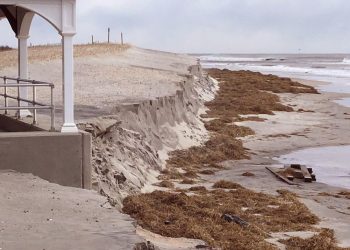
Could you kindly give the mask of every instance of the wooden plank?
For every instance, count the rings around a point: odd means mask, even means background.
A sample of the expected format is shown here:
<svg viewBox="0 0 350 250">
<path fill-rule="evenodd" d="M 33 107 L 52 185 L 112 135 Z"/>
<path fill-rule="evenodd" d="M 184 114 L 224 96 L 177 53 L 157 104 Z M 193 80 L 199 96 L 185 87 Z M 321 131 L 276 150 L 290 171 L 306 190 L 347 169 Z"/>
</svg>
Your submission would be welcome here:
<svg viewBox="0 0 350 250">
<path fill-rule="evenodd" d="M 278 178 L 290 185 L 299 185 L 289 180 L 285 177 L 278 173 L 277 171 L 282 170 L 284 169 L 282 167 L 282 169 L 280 168 L 266 167 L 267 171 L 268 170 L 272 173 Z"/>
<path fill-rule="evenodd" d="M 313 179 L 310 173 L 305 165 L 301 165 L 301 170 L 304 176 L 305 183 L 306 182 L 312 182 L 312 178 Z"/>
<path fill-rule="evenodd" d="M 304 174 L 302 170 L 293 169 L 293 173 L 294 177 L 300 179 L 304 179 Z"/>
<path fill-rule="evenodd" d="M 300 170 L 301 169 L 301 165 L 299 164 L 291 164 L 290 166 L 291 168 Z"/>
</svg>

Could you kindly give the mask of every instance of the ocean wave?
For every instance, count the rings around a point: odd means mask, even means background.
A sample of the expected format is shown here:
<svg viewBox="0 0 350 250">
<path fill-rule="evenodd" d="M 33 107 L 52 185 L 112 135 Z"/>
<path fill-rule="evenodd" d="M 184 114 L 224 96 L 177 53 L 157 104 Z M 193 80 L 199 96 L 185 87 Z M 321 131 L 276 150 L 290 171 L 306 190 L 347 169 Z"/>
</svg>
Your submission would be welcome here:
<svg viewBox="0 0 350 250">
<path fill-rule="evenodd" d="M 294 67 L 283 65 L 273 65 L 269 66 L 242 64 L 237 63 L 231 66 L 241 69 L 247 69 L 255 71 L 270 72 L 277 72 L 296 73 L 309 74 L 322 76 L 343 77 L 350 77 L 350 70 L 340 69 L 332 69 L 318 68 Z"/>
<path fill-rule="evenodd" d="M 325 62 L 322 64 L 326 64 L 341 65 L 350 65 L 350 58 L 343 58 L 343 59 L 342 61 L 334 62 Z"/>
<path fill-rule="evenodd" d="M 345 64 L 350 65 L 350 59 L 348 58 L 344 58 L 342 62 L 341 63 L 341 64 Z"/>
<path fill-rule="evenodd" d="M 206 56 L 201 56 L 198 58 L 202 61 L 219 62 L 250 62 L 265 61 L 271 59 L 269 58 L 248 57 L 237 57 L 219 56 L 215 56 L 210 55 Z"/>
</svg>

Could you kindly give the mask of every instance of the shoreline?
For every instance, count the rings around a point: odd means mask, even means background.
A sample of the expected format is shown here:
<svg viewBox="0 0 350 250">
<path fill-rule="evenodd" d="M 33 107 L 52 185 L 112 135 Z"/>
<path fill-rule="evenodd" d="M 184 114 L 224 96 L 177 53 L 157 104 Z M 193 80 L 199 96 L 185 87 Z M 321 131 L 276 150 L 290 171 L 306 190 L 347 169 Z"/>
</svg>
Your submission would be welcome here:
<svg viewBox="0 0 350 250">
<path fill-rule="evenodd" d="M 310 102 L 319 102 L 319 104 L 314 104 L 313 108 L 318 108 L 322 109 L 322 112 L 311 112 L 308 110 L 300 114 L 307 118 L 308 114 L 310 114 L 314 117 L 310 119 L 306 121 L 314 121 L 316 117 L 321 119 L 319 124 L 315 124 L 305 125 L 306 128 L 308 126 L 318 130 L 322 124 L 333 124 L 333 126 L 325 128 L 328 130 L 336 129 L 337 130 L 342 130 L 346 125 L 346 124 L 342 127 L 337 126 L 334 121 L 329 123 L 324 121 L 326 116 L 334 118 L 335 115 L 339 115 L 341 117 L 336 117 L 337 120 L 346 119 L 350 119 L 350 108 L 334 102 L 335 100 L 350 97 L 350 93 L 320 92 L 321 98 L 315 98 Z M 336 146 L 343 146 L 350 145 L 350 142 L 346 142 L 346 139 L 341 138 L 329 140 L 324 137 L 311 143 L 306 143 L 292 144 L 294 146 L 281 149 L 281 144 L 269 151 L 261 152 L 258 153 L 263 153 L 263 156 L 275 157 L 285 155 L 297 151 L 310 148 L 314 148 Z M 293 101 L 290 95 L 278 94 L 281 98 L 281 103 L 283 104 L 292 105 L 295 109 L 304 107 L 298 105 L 304 105 L 303 100 L 303 94 L 298 94 L 297 100 Z M 261 122 L 249 121 L 235 123 L 237 124 L 254 128 L 262 127 L 264 126 L 259 126 L 266 121 Z M 275 112 L 274 116 L 266 115 L 256 115 L 259 117 L 267 119 L 278 117 L 274 120 L 286 119 L 283 115 L 284 112 Z M 302 83 L 311 86 L 316 87 L 323 83 L 323 84 L 327 84 L 326 82 L 322 82 L 298 79 L 294 79 Z M 281 134 L 281 137 L 289 132 L 295 136 L 302 136 L 302 134 L 294 134 L 296 129 L 292 129 Z M 251 143 L 251 137 L 247 138 L 242 138 L 245 143 Z M 277 133 L 269 133 L 264 135 L 272 136 Z M 251 150 L 255 150 L 259 151 L 259 147 L 255 148 L 253 146 Z M 327 110 L 332 110 L 332 112 L 327 113 Z M 322 115 L 319 116 L 315 116 L 315 113 Z M 290 112 L 294 114 L 298 112 Z M 297 122 L 296 125 L 300 125 Z M 275 123 L 274 126 L 278 126 Z M 265 130 L 260 132 L 266 132 Z M 275 164 L 275 161 L 271 162 Z"/>
<path fill-rule="evenodd" d="M 292 114 L 285 112 L 274 112 L 276 115 L 257 115 L 268 120 L 264 121 L 246 121 L 235 124 L 242 126 L 246 126 L 254 130 L 256 134 L 241 138 L 244 146 L 248 148 L 252 154 L 251 160 L 229 161 L 224 163 L 225 170 L 219 172 L 214 176 L 210 176 L 205 178 L 209 183 L 224 179 L 235 182 L 255 191 L 274 194 L 280 189 L 287 189 L 297 194 L 302 202 L 316 215 L 321 219 L 320 227 L 327 227 L 333 229 L 341 247 L 350 247 L 350 241 L 347 237 L 350 233 L 350 199 L 319 195 L 323 193 L 335 193 L 349 189 L 333 186 L 323 183 L 302 184 L 298 186 L 290 186 L 274 177 L 264 167 L 269 166 L 279 166 L 284 165 L 275 158 L 303 149 L 350 145 L 347 139 L 350 135 L 348 124 L 350 109 L 334 102 L 337 99 L 350 96 L 346 93 L 336 93 L 320 91 L 319 95 L 311 96 L 307 94 L 279 94 L 282 104 L 292 105 L 295 110 L 301 108 L 314 110 L 316 112 L 291 112 Z M 299 79 L 294 79 L 303 84 L 315 87 L 328 83 Z M 252 172 L 256 177 L 242 177 L 245 172 Z M 272 126 L 274 130 L 270 131 Z"/>
<path fill-rule="evenodd" d="M 249 121 L 234 123 L 236 125 L 256 124 L 249 127 L 257 133 L 253 135 L 240 138 L 243 142 L 243 146 L 250 149 L 251 160 L 229 160 L 221 163 L 225 170 L 214 171 L 213 176 L 199 172 L 200 182 L 195 178 L 197 182 L 185 184 L 185 178 L 182 182 L 176 181 L 172 184 L 168 182 L 158 184 L 167 184 L 155 190 L 167 191 L 171 193 L 175 192 L 186 192 L 184 188 L 203 188 L 203 190 L 212 190 L 211 184 L 221 182 L 222 180 L 237 183 L 250 190 L 260 193 L 266 193 L 276 197 L 278 190 L 286 190 L 296 193 L 300 201 L 309 208 L 310 211 L 320 218 L 322 222 L 314 227 L 325 227 L 334 229 L 341 246 L 348 246 L 347 236 L 350 232 L 347 226 L 350 222 L 346 211 L 350 205 L 348 200 L 342 200 L 337 207 L 331 207 L 336 197 L 330 196 L 319 196 L 320 191 L 329 192 L 336 192 L 340 190 L 320 183 L 314 183 L 307 187 L 303 184 L 293 188 L 278 180 L 265 169 L 265 166 L 276 164 L 276 161 L 271 159 L 271 156 L 275 156 L 277 151 L 281 153 L 280 140 L 290 140 L 290 137 L 286 138 L 285 134 L 300 132 L 294 135 L 294 140 L 298 140 L 301 136 L 300 131 L 305 129 L 305 127 L 322 127 L 328 118 L 325 114 L 333 116 L 341 116 L 339 109 L 348 109 L 335 103 L 328 102 L 329 100 L 339 98 L 339 94 L 324 93 L 315 95 L 302 93 L 296 94 L 275 94 L 281 98 L 280 104 L 286 104 L 285 109 L 279 106 L 275 106 L 280 110 L 296 110 L 304 108 L 302 111 L 284 112 L 274 112 L 276 115 L 252 115 L 268 119 L 264 122 L 258 121 Z M 303 122 L 293 126 L 287 123 L 287 131 L 279 131 L 280 125 L 277 121 L 283 119 L 283 114 L 292 118 L 296 116 Z M 294 151 L 296 146 L 303 147 L 313 146 L 318 143 L 314 137 L 297 145 L 293 144 L 283 149 L 283 152 Z M 137 204 L 137 199 L 145 199 L 161 193 L 150 193 L 128 198 L 127 211 Z M 264 145 L 261 147 L 265 134 L 261 131 L 261 127 L 265 128 L 265 132 L 269 132 L 272 137 L 265 141 L 275 144 L 274 151 Z M 337 114 L 333 114 L 328 112 L 330 106 L 337 107 Z M 183 161 L 187 157 L 185 152 L 177 152 L 184 155 L 177 160 Z M 307 124 L 303 124 L 304 118 L 309 117 L 313 118 Z M 247 177 L 242 174 L 247 172 L 254 173 L 253 177 Z M 309 108 L 310 102 L 316 110 L 311 112 Z M 194 154 L 201 151 L 194 148 L 190 154 Z M 187 162 L 180 169 L 180 174 L 186 168 Z M 338 120 L 344 119 L 345 111 L 342 117 L 337 117 Z M 210 116 L 203 119 L 208 121 L 212 120 Z M 329 134 L 323 138 L 326 143 Z M 268 131 L 272 128 L 277 129 L 277 131 Z M 243 108 L 242 112 L 251 112 Z M 310 96 L 311 100 L 307 100 L 306 96 Z M 189 168 L 184 173 L 189 174 Z M 300 232 L 303 238 L 305 232 Z M 240 113 L 238 106 L 236 112 Z M 319 136 L 319 132 L 317 129 L 318 134 L 312 137 Z M 274 136 L 274 134 L 280 134 L 281 136 Z M 264 150 L 264 148 L 268 148 L 271 150 Z M 251 144 L 247 146 L 247 141 Z M 258 148 L 252 148 L 253 145 Z M 324 199 L 319 202 L 320 198 Z M 129 214 L 133 210 L 129 210 Z M 215 116 L 215 113 L 210 114 Z"/>
</svg>

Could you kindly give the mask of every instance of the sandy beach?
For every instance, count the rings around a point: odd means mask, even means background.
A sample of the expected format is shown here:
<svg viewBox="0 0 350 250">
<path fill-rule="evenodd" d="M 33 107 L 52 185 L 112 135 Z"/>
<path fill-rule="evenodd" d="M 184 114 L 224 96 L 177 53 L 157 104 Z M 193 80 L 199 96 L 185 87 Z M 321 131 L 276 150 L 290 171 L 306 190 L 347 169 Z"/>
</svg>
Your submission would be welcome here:
<svg viewBox="0 0 350 250">
<path fill-rule="evenodd" d="M 220 79 L 216 81 L 208 76 L 197 63 L 196 58 L 184 55 L 147 50 L 134 47 L 122 48 L 111 45 L 97 45 L 98 47 L 80 47 L 76 56 L 76 111 L 80 128 L 93 134 L 93 187 L 102 197 L 95 192 L 72 189 L 50 184 L 35 177 L 13 173 L 1 173 L 0 177 L 5 184 L 1 190 L 0 202 L 8 204 L 0 208 L 0 228 L 0 249 L 17 249 L 23 246 L 23 241 L 14 241 L 13 233 L 24 228 L 30 228 L 29 232 L 24 231 L 23 236 L 29 244 L 26 249 L 45 248 L 47 242 L 55 241 L 53 249 L 72 248 L 77 237 L 81 242 L 81 249 L 107 249 L 116 242 L 120 249 L 128 249 L 144 239 L 149 240 L 161 249 L 190 249 L 205 242 L 185 239 L 172 239 L 153 234 L 144 229 L 133 227 L 131 217 L 119 213 L 124 198 L 142 193 L 146 194 L 156 190 L 175 192 L 174 188 L 155 186 L 171 152 L 175 150 L 186 150 L 194 146 L 204 145 L 212 133 L 206 129 L 203 115 L 209 109 L 204 104 L 214 99 L 220 85 Z M 250 127 L 256 134 L 240 138 L 251 159 L 223 161 L 219 164 L 226 168 L 209 174 L 200 174 L 195 184 L 176 184 L 175 188 L 187 189 L 199 185 L 210 189 L 214 182 L 225 180 L 240 184 L 247 189 L 275 196 L 278 190 L 288 190 L 298 195 L 298 199 L 322 221 L 316 227 L 333 229 L 340 247 L 350 247 L 350 199 L 335 196 L 344 189 L 320 183 L 311 183 L 290 186 L 274 177 L 265 167 L 281 165 L 275 158 L 300 149 L 314 147 L 348 145 L 350 109 L 332 102 L 337 99 L 350 97 L 350 94 L 323 93 L 322 94 L 292 93 L 278 93 L 281 103 L 295 110 L 291 112 L 274 111 L 274 115 L 254 115 L 267 120 L 235 122 L 235 125 Z M 41 80 L 40 76 L 45 75 L 45 80 L 56 84 L 58 111 L 60 115 L 61 98 L 60 61 L 52 48 L 34 48 L 29 52 L 41 56 L 30 58 L 30 77 Z M 16 75 L 15 65 L 8 64 L 1 67 L 0 75 Z M 296 79 L 302 83 L 314 87 L 325 83 Z M 47 219 L 60 220 L 51 231 L 46 231 L 51 225 Z M 61 194 L 56 204 L 46 203 L 55 197 L 52 192 Z M 273 241 L 283 238 L 284 233 L 270 235 Z M 71 229 L 76 235 L 67 235 L 63 229 L 75 225 Z M 28 206 L 28 213 L 10 208 Z M 313 237 L 309 232 L 300 232 L 297 237 Z M 16 55 L 15 51 L 7 51 L 6 56 L 11 59 Z M 17 219 L 32 213 L 31 221 Z M 52 206 L 56 214 L 42 209 Z M 44 102 L 47 93 L 37 93 Z M 29 197 L 23 191 L 33 186 Z M 241 176 L 246 172 L 254 173 L 253 177 Z M 53 50 L 52 54 L 45 53 L 46 49 Z M 14 203 L 5 203 L 8 198 Z"/>
<path fill-rule="evenodd" d="M 223 163 L 229 170 L 222 171 L 207 179 L 212 182 L 223 179 L 232 180 L 248 188 L 273 194 L 279 189 L 288 189 L 298 194 L 311 211 L 323 220 L 319 226 L 333 228 L 341 246 L 346 247 L 350 246 L 349 236 L 350 213 L 349 209 L 350 199 L 322 195 L 322 193 L 336 193 L 347 189 L 327 185 L 322 183 L 301 184 L 300 186 L 290 186 L 273 177 L 270 172 L 265 169 L 266 166 L 282 166 L 275 158 L 300 149 L 316 147 L 348 145 L 349 127 L 349 109 L 333 102 L 335 100 L 349 96 L 349 94 L 328 93 L 324 92 L 320 95 L 298 94 L 279 94 L 283 102 L 296 110 L 301 109 L 315 112 L 274 112 L 276 115 L 258 115 L 267 120 L 263 122 L 246 121 L 238 124 L 252 128 L 257 134 L 243 138 L 245 146 L 251 150 L 254 154 L 250 160 L 237 161 Z M 327 83 L 297 79 L 298 81 L 311 86 L 316 86 Z M 241 175 L 248 171 L 254 173 L 255 177 L 248 178 Z"/>
<path fill-rule="evenodd" d="M 1 187 L 0 192 L 1 205 L 0 210 L 0 248 L 4 250 L 31 249 L 92 249 L 131 249 L 138 243 L 144 240 L 135 233 L 133 222 L 128 216 L 116 212 L 110 205 L 105 198 L 95 192 L 56 185 L 29 174 L 21 174 L 9 171 L 1 171 L 0 176 Z"/>
</svg>

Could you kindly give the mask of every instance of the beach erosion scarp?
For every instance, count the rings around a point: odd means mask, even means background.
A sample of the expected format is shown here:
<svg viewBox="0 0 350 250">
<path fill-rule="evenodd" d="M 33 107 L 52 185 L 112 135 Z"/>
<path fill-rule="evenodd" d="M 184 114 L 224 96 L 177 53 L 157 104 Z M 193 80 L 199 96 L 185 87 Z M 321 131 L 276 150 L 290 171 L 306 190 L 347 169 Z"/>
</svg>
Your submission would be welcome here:
<svg viewBox="0 0 350 250">
<path fill-rule="evenodd" d="M 93 168 L 94 188 L 104 195 L 108 197 L 111 204 L 120 207 L 123 199 L 131 194 L 151 191 L 156 188 L 152 185 L 159 181 L 157 177 L 164 168 L 168 156 L 168 152 L 179 149 L 186 149 L 190 147 L 200 145 L 208 139 L 208 134 L 199 116 L 204 108 L 203 103 L 213 97 L 217 87 L 216 81 L 208 77 L 201 69 L 200 65 L 190 65 L 188 74 L 184 75 L 184 80 L 178 83 L 179 88 L 174 95 L 157 97 L 153 99 L 117 105 L 113 108 L 110 115 L 91 119 L 79 124 L 80 128 L 93 134 Z"/>
<path fill-rule="evenodd" d="M 204 125 L 198 116 L 205 111 L 204 102 L 212 99 L 217 88 L 217 83 L 208 77 L 203 71 L 195 58 L 185 55 L 143 49 L 127 45 L 122 46 L 114 44 L 96 44 L 92 45 L 75 45 L 75 112 L 80 128 L 93 134 L 93 188 L 103 195 L 107 196 L 110 202 L 114 205 L 120 206 L 122 199 L 128 195 L 153 188 L 150 184 L 154 183 L 167 158 L 167 152 L 178 149 L 182 149 L 201 144 L 208 136 Z M 30 78 L 55 83 L 54 93 L 56 109 L 58 113 L 62 112 L 62 89 L 60 51 L 59 46 L 37 46 L 29 48 Z M 16 56 L 16 50 L 3 52 L 0 71 L 0 75 L 16 76 L 16 68 L 14 64 Z M 49 93 L 44 90 L 37 93 L 37 98 L 43 102 L 48 101 Z M 57 121 L 58 125 L 63 121 L 58 114 Z"/>
</svg>

